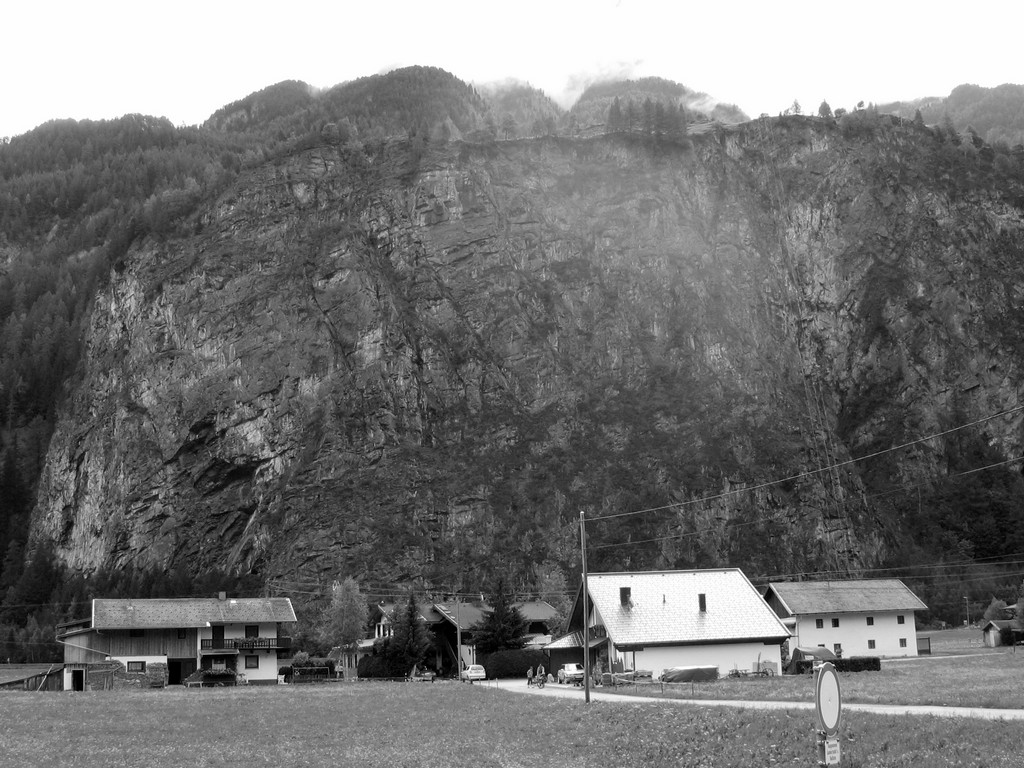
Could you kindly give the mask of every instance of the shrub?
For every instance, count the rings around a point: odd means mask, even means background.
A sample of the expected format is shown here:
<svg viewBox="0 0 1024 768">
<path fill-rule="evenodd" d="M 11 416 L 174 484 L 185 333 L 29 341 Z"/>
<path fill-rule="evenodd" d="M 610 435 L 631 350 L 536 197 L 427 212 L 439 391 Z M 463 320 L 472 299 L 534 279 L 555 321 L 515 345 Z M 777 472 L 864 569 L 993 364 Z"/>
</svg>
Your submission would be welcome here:
<svg viewBox="0 0 1024 768">
<path fill-rule="evenodd" d="M 481 662 L 486 668 L 488 679 L 524 677 L 528 668 L 536 668 L 540 663 L 549 668 L 547 654 L 534 650 L 519 649 L 497 651 L 482 658 Z"/>
<path fill-rule="evenodd" d="M 838 672 L 881 671 L 880 657 L 851 657 L 849 658 L 841 658 L 830 661 Z M 806 659 L 797 662 L 796 674 L 810 674 L 813 670 L 814 660 Z"/>
<path fill-rule="evenodd" d="M 881 671 L 881 663 L 879 657 L 871 657 L 865 656 L 861 657 L 855 656 L 854 657 L 838 659 L 833 663 L 838 671 L 845 672 L 877 671 Z"/>
<path fill-rule="evenodd" d="M 186 678 L 183 683 L 219 683 L 234 682 L 236 679 L 236 670 L 232 669 L 211 669 L 207 668 L 197 670 Z"/>
<path fill-rule="evenodd" d="M 385 678 L 404 677 L 404 672 L 397 668 L 393 660 L 382 654 L 373 654 L 364 657 L 359 660 L 357 667 L 357 673 L 360 678 Z"/>
</svg>

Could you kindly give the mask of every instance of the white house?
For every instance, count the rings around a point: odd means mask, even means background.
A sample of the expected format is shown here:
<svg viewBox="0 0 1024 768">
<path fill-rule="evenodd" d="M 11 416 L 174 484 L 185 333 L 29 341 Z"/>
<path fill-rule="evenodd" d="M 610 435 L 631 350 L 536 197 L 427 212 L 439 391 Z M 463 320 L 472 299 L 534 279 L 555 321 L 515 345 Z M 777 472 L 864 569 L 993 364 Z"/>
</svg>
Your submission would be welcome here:
<svg viewBox="0 0 1024 768">
<path fill-rule="evenodd" d="M 780 673 L 782 643 L 790 637 L 787 629 L 739 569 L 589 574 L 587 585 L 589 635 L 592 649 L 599 639 L 594 655 L 604 669 L 649 670 L 655 678 L 667 669 L 679 666 L 715 666 L 723 676 L 734 670 L 752 671 L 760 666 Z M 581 586 L 569 622 L 569 638 L 583 630 L 583 595 Z M 561 648 L 555 640 L 552 651 Z"/>
<path fill-rule="evenodd" d="M 915 611 L 927 610 L 927 606 L 899 579 L 866 579 L 770 583 L 765 592 L 765 600 L 793 632 L 792 646 L 823 646 L 842 656 L 917 656 Z"/>
</svg>

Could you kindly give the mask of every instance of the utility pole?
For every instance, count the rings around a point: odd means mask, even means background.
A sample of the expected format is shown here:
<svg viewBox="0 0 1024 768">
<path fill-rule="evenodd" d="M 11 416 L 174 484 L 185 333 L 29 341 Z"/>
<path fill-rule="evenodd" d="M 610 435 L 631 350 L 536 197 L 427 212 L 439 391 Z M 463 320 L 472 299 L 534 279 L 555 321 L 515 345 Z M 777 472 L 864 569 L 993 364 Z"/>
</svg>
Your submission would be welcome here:
<svg viewBox="0 0 1024 768">
<path fill-rule="evenodd" d="M 462 637 L 460 616 L 461 596 L 456 593 L 456 618 L 457 640 L 456 656 L 458 678 L 461 682 L 462 662 Z"/>
<path fill-rule="evenodd" d="M 582 605 L 583 627 L 583 643 L 585 699 L 586 704 L 590 702 L 590 679 L 589 638 L 588 597 L 586 543 L 585 512 L 581 509 L 580 516 L 582 578 Z"/>
</svg>

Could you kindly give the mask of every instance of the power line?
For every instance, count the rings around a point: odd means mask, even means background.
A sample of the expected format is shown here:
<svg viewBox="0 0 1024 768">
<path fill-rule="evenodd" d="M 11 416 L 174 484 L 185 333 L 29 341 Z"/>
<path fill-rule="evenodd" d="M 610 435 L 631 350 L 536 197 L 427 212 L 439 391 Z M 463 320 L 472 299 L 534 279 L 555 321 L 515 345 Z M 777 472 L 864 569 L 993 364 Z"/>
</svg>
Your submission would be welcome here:
<svg viewBox="0 0 1024 768">
<path fill-rule="evenodd" d="M 823 467 L 783 478 L 764 482 L 739 489 L 709 496 L 646 509 L 589 517 L 587 522 L 637 515 L 669 510 L 726 498 L 779 484 L 786 483 L 838 469 L 862 461 L 907 448 L 919 444 L 1023 410 L 1024 404 L 953 428 L 892 447 Z"/>
<path fill-rule="evenodd" d="M 882 574 L 887 573 L 895 575 L 903 573 L 909 578 L 936 578 L 942 575 L 941 571 L 951 571 L 955 569 L 978 567 L 991 567 L 1024 566 L 1024 553 L 1009 554 L 976 560 L 967 559 L 955 561 L 927 563 L 898 566 L 853 569 L 860 574 Z M 788 580 L 796 578 L 816 577 L 816 580 L 829 580 L 829 578 L 847 578 L 847 574 L 841 574 L 834 571 L 800 571 L 751 577 L 751 581 L 760 583 L 776 580 Z M 937 573 L 917 576 L 912 573 L 919 570 L 931 570 Z M 991 578 L 991 575 L 975 577 L 979 579 Z"/>
<path fill-rule="evenodd" d="M 719 528 L 707 527 L 702 529 L 628 541 L 620 541 L 589 545 L 589 549 L 601 549 L 619 546 L 624 546 L 674 540 L 681 540 L 715 532 Z M 1019 456 L 1014 458 L 981 467 L 950 474 L 947 478 L 959 477 L 1003 466 L 1024 460 L 1024 456 Z M 923 482 L 916 484 L 889 489 L 860 497 L 866 500 L 905 492 L 929 485 Z M 764 524 L 765 520 L 755 520 L 736 522 L 731 521 L 726 524 L 732 529 Z M 611 515 L 599 518 L 592 518 L 599 520 L 620 515 Z M 844 506 L 851 502 L 845 501 L 841 502 Z"/>
</svg>

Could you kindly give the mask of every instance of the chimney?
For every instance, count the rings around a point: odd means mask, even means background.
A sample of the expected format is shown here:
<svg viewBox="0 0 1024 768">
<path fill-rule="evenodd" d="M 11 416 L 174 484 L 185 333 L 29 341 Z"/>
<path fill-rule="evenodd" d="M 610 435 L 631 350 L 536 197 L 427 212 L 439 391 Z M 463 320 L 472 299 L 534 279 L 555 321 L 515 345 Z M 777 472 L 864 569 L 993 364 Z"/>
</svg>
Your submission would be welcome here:
<svg viewBox="0 0 1024 768">
<path fill-rule="evenodd" d="M 706 599 L 706 593 L 699 593 L 698 596 L 699 611 L 704 614 L 707 610 Z"/>
<path fill-rule="evenodd" d="M 625 607 L 631 607 L 631 587 L 620 587 L 620 604 Z"/>
</svg>

